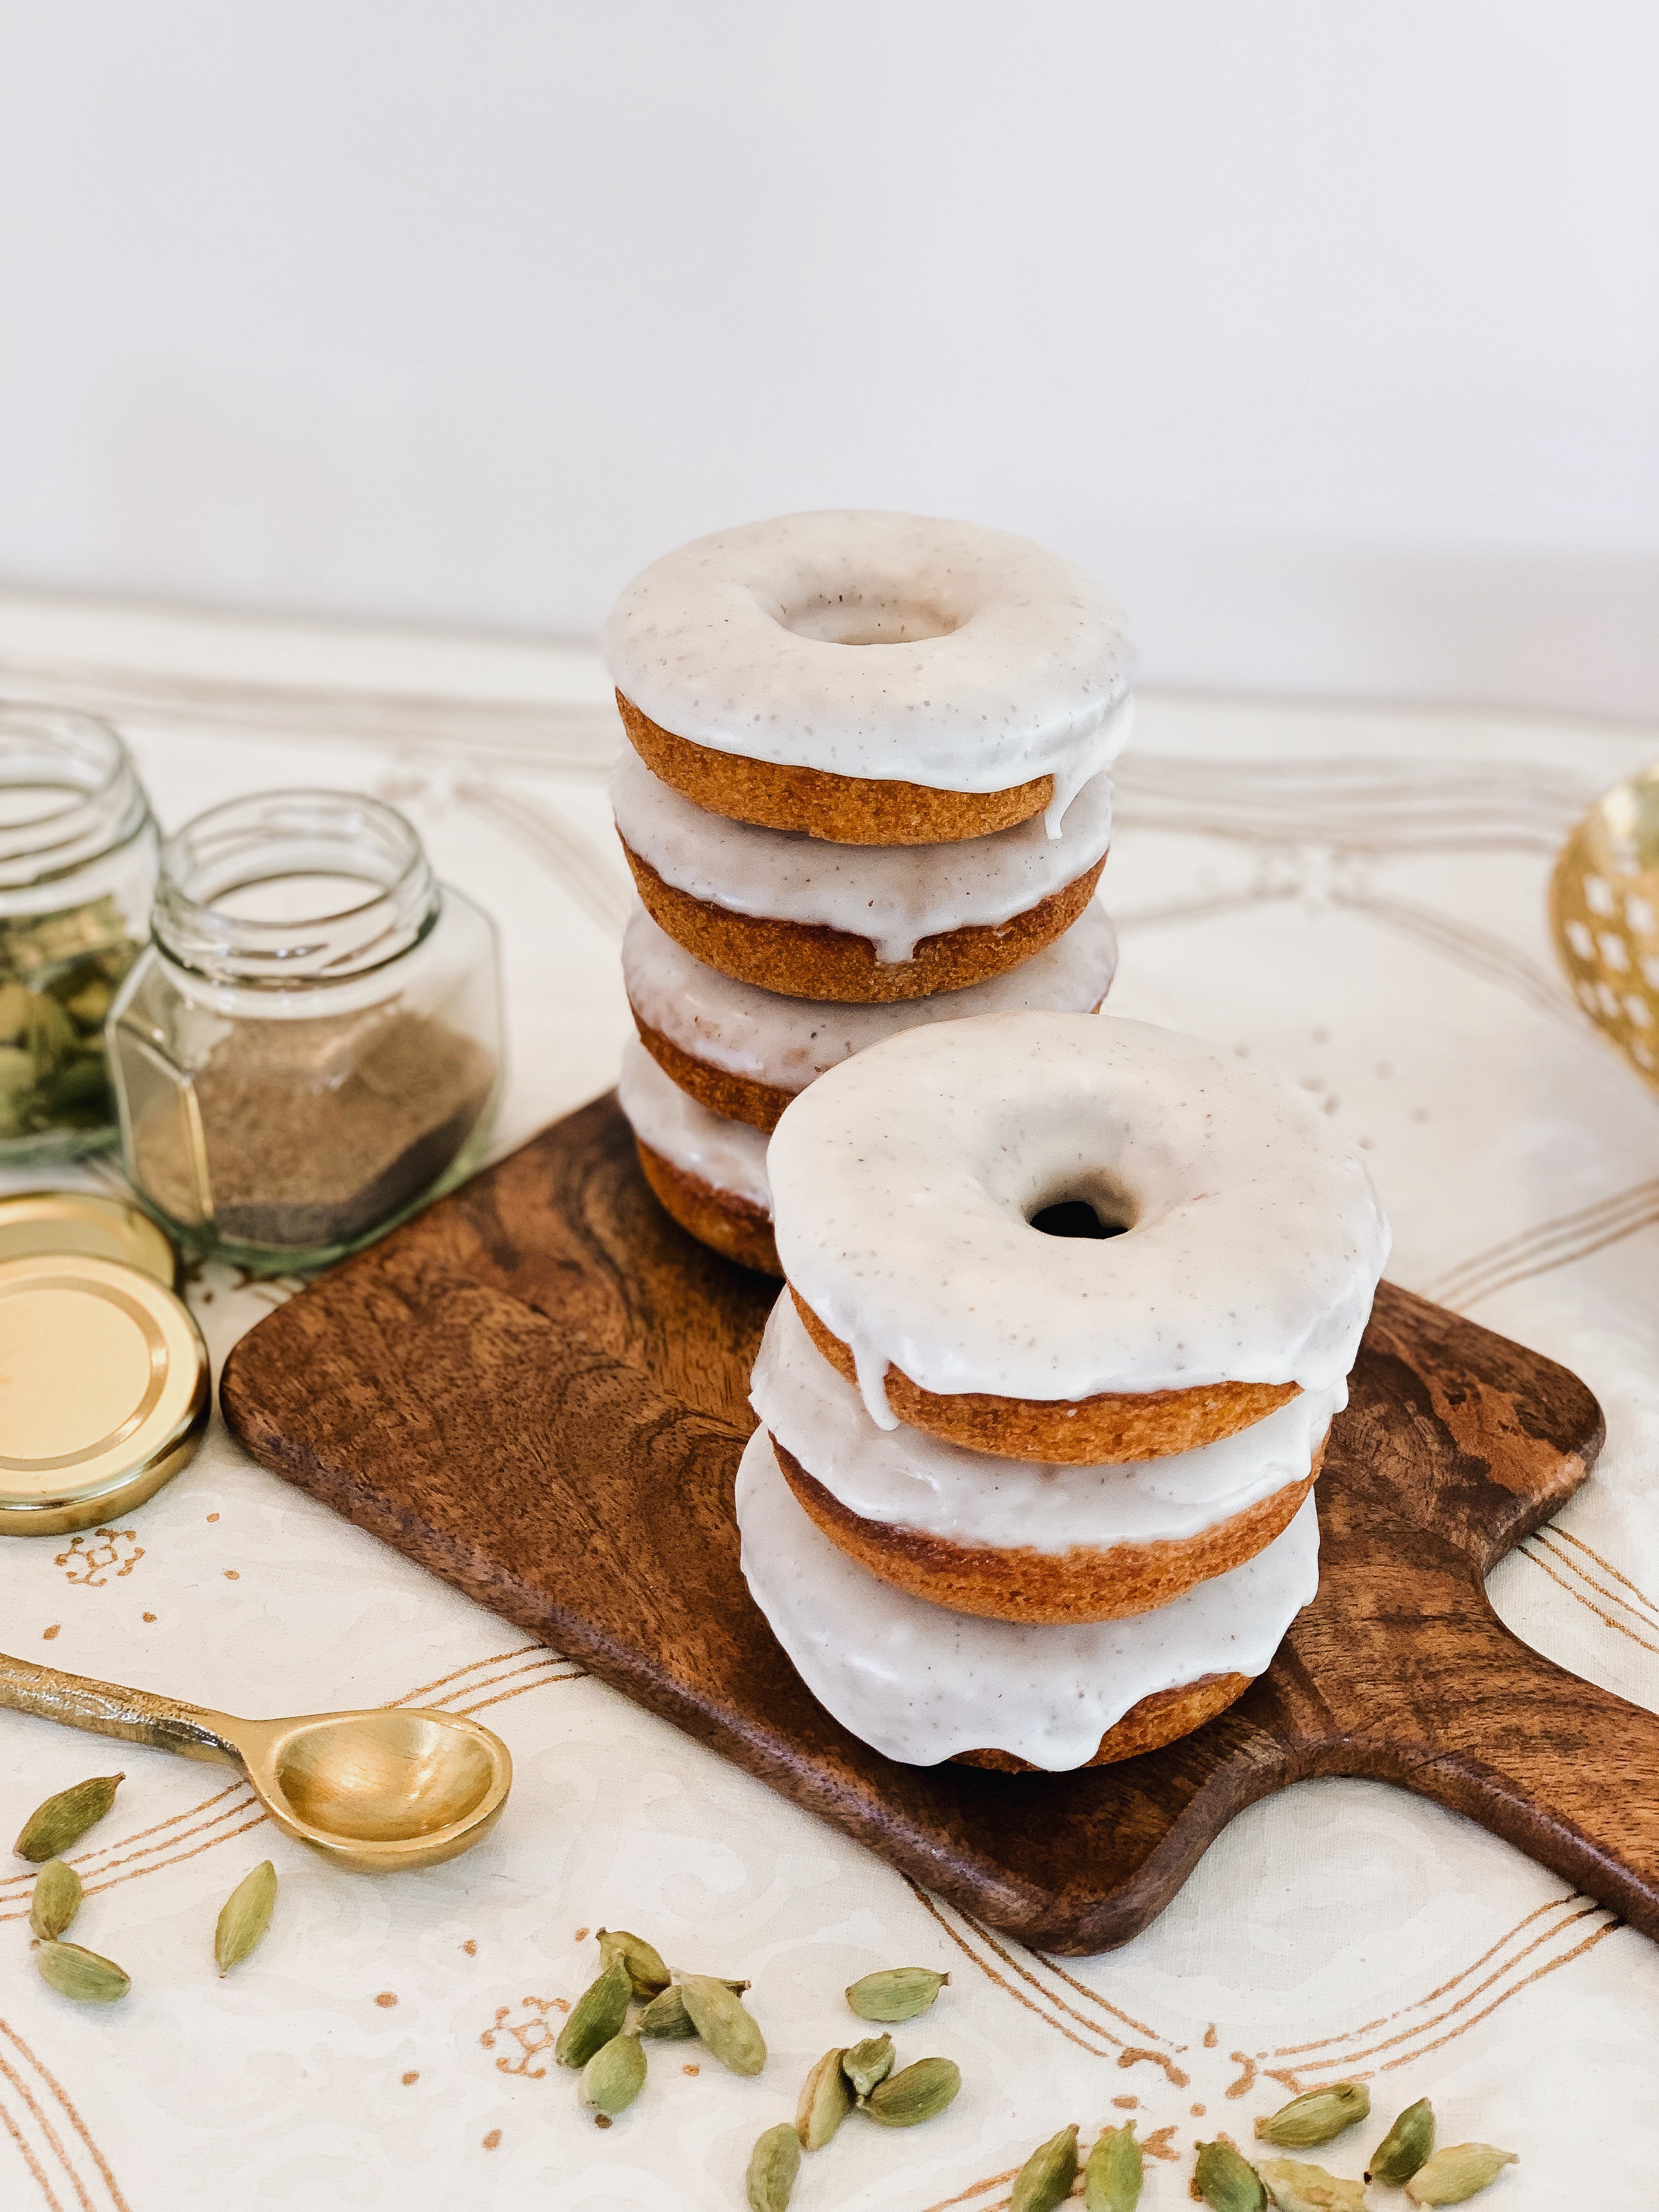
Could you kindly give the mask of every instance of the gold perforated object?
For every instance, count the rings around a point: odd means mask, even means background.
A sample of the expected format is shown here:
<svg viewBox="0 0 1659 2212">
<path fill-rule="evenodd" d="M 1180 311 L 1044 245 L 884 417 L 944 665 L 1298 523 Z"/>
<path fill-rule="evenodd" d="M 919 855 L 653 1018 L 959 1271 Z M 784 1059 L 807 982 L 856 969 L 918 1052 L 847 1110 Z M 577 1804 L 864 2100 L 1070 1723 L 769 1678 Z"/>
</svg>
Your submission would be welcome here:
<svg viewBox="0 0 1659 2212">
<path fill-rule="evenodd" d="M 1659 1088 L 1659 764 L 1606 792 L 1571 835 L 1557 864 L 1551 887 L 1551 915 L 1559 954 L 1577 995 L 1587 1012 L 1650 1083 Z"/>
</svg>

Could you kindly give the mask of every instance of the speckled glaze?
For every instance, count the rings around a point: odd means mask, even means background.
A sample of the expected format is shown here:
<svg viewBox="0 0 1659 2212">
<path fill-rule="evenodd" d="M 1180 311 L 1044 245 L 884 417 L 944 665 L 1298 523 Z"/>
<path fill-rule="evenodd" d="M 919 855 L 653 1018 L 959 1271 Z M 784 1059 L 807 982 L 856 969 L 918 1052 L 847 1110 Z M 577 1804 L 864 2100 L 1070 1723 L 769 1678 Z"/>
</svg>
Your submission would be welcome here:
<svg viewBox="0 0 1659 2212">
<path fill-rule="evenodd" d="M 974 524 L 878 511 L 830 511 L 787 516 L 711 534 L 659 559 L 627 586 L 605 623 L 601 641 L 616 686 L 661 728 L 721 752 L 843 775 L 972 793 L 1007 789 L 1047 773 L 1055 779 L 1047 825 L 1056 835 L 1074 795 L 1115 757 L 1128 736 L 1131 655 L 1123 612 L 1079 568 L 1024 539 Z"/>
<path fill-rule="evenodd" d="M 771 1200 L 766 1167 L 767 1137 L 749 1125 L 714 1114 L 675 1085 L 638 1041 L 631 1037 L 624 1047 L 617 1087 L 618 1102 L 636 1136 L 673 1164 L 717 1189 L 739 1196 L 770 1214 Z"/>
<path fill-rule="evenodd" d="M 694 958 L 636 904 L 624 933 L 622 964 L 629 1002 L 640 1018 L 697 1060 L 730 1073 L 793 1092 L 856 1053 L 909 1028 L 986 1012 L 1039 1008 L 1090 1012 L 1107 995 L 1117 963 L 1116 933 L 1097 900 L 1062 937 L 1024 963 L 962 991 L 885 1004 L 858 1005 L 792 999 L 729 978 Z"/>
<path fill-rule="evenodd" d="M 989 1015 L 902 1033 L 832 1070 L 790 1103 L 768 1150 L 779 1254 L 787 1278 L 829 1329 L 853 1349 L 865 1402 L 879 1426 L 894 1426 L 884 1380 L 890 1363 L 926 1390 L 1054 1401 L 1239 1381 L 1332 1391 L 1350 1370 L 1390 1243 L 1388 1224 L 1363 1159 L 1301 1095 L 1192 1038 L 1126 1018 L 1037 1012 Z M 1064 1199 L 1085 1199 L 1127 1232 L 1101 1241 L 1050 1237 L 1030 1227 L 1032 1213 Z"/>
<path fill-rule="evenodd" d="M 907 961 L 920 939 L 958 927 L 1002 924 L 1085 874 L 1109 849 L 1113 815 L 1109 778 L 1100 775 L 1079 794 L 1059 836 L 1049 837 L 1038 820 L 983 837 L 932 846 L 850 847 L 730 820 L 697 807 L 652 774 L 630 750 L 619 759 L 609 787 L 618 830 L 625 844 L 670 884 L 702 901 L 738 913 L 830 927 L 870 939 L 882 962 Z"/>
<path fill-rule="evenodd" d="M 1144 1462 L 1061 1468 L 967 1450 L 905 1425 L 887 1431 L 872 1422 L 857 1392 L 817 1353 L 786 1291 L 770 1316 L 753 1372 L 750 1401 L 769 1431 L 840 1502 L 865 1519 L 920 1531 L 961 1545 L 1060 1554 L 1073 1548 L 1181 1541 L 1217 1525 L 1310 1475 L 1314 1453 L 1346 1398 L 1346 1387 L 1300 1394 L 1266 1419 L 1231 1437 L 1187 1453 Z"/>
<path fill-rule="evenodd" d="M 749 1440 L 739 1467 L 736 1493 L 744 1572 L 754 1599 L 806 1686 L 829 1711 L 864 1742 L 903 1763 L 927 1766 L 971 1749 L 1000 1748 L 1048 1771 L 1073 1770 L 1094 1755 L 1105 1732 L 1144 1697 L 1218 1673 L 1259 1674 L 1318 1583 L 1318 1523 L 1311 1497 L 1282 1534 L 1246 1564 L 1198 1586 L 1158 1610 L 1097 1625 L 1028 1626 L 960 1614 L 927 1603 L 872 1577 L 824 1538 L 792 1495 L 763 1429 Z"/>
</svg>

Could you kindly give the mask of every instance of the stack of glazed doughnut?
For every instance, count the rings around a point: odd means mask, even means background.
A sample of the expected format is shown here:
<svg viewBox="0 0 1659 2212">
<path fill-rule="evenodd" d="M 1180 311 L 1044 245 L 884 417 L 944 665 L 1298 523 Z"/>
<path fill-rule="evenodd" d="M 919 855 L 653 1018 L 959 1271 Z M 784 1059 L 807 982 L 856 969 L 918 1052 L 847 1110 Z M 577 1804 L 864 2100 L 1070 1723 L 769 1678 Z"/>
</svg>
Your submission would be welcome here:
<svg viewBox="0 0 1659 2212">
<path fill-rule="evenodd" d="M 766 1140 L 791 1101 L 823 1073 L 902 1030 L 981 1012 L 1098 1009 L 1116 965 L 1115 936 L 1094 896 L 1110 836 L 1112 761 L 1129 732 L 1128 647 L 1121 611 L 1079 569 L 1023 539 L 969 525 L 890 514 L 840 511 L 787 517 L 700 539 L 648 567 L 622 594 L 604 642 L 629 744 L 611 787 L 617 824 L 640 897 L 623 946 L 625 981 L 639 1036 L 626 1051 L 619 1091 L 652 1189 L 684 1228 L 726 1255 L 776 1275 Z"/>
<path fill-rule="evenodd" d="M 1115 1017 L 1026 1011 L 936 1024 L 885 1040 L 826 1074 L 784 1112 L 767 1158 L 785 1283 L 753 1372 L 751 1401 L 760 1420 L 737 1480 L 744 1568 L 752 1594 L 809 1689 L 851 1732 L 895 1759 L 1054 1771 L 1125 1759 L 1186 1735 L 1239 1698 L 1317 1587 L 1318 1524 L 1311 1492 L 1390 1243 L 1388 1226 L 1364 1162 L 1304 1098 L 1190 1038 Z"/>
</svg>

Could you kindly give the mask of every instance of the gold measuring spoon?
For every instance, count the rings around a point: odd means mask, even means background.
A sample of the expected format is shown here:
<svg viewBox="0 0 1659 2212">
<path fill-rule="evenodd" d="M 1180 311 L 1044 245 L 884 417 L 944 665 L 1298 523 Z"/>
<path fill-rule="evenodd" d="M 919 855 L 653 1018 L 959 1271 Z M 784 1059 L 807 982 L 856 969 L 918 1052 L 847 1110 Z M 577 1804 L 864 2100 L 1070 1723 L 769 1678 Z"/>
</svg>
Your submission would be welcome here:
<svg viewBox="0 0 1659 2212">
<path fill-rule="evenodd" d="M 0 1653 L 0 1705 L 100 1735 L 140 1742 L 195 1759 L 238 1765 L 277 1826 L 348 1869 L 374 1874 L 436 1865 L 465 1851 L 487 1834 L 503 1808 L 513 1780 L 510 1753 L 496 1735 L 470 1719 L 428 1709 L 374 1709 L 269 1720 L 251 1720 L 56 1670 Z"/>
</svg>

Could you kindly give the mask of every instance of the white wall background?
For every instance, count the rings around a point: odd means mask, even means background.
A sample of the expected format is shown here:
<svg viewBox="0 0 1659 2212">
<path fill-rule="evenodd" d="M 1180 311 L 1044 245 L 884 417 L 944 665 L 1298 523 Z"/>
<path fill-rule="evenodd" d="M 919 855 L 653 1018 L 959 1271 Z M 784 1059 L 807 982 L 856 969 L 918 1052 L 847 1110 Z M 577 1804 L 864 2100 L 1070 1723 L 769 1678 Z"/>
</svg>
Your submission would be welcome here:
<svg viewBox="0 0 1659 2212">
<path fill-rule="evenodd" d="M 967 514 L 1025 531 L 1082 558 L 1131 605 L 1150 674 L 1169 682 L 1439 696 L 1659 714 L 1659 11 L 1645 0 L 0 0 L 0 578 L 19 584 L 583 634 L 643 560 L 705 527 L 794 507 L 859 502 Z"/>
</svg>

